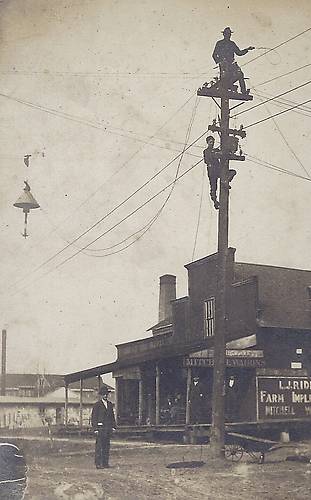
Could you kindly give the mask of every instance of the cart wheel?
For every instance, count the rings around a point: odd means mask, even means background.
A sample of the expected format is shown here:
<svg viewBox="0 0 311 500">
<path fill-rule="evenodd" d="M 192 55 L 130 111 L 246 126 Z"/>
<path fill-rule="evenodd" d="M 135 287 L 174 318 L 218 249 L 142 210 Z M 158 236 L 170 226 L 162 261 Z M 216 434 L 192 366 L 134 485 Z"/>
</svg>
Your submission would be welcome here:
<svg viewBox="0 0 311 500">
<path fill-rule="evenodd" d="M 242 458 L 244 451 L 243 447 L 239 445 L 231 444 L 232 445 L 228 445 L 225 450 L 225 456 L 228 460 L 232 460 L 234 462 L 238 462 Z"/>
</svg>

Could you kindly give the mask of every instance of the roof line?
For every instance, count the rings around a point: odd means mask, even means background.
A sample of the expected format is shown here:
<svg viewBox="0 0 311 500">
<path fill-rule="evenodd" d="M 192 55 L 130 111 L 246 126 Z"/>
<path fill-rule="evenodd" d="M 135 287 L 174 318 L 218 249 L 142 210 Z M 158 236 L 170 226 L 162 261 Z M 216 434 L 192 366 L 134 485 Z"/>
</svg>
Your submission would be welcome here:
<svg viewBox="0 0 311 500">
<path fill-rule="evenodd" d="M 311 272 L 311 269 L 306 269 L 294 268 L 283 266 L 279 266 L 267 264 L 263 264 L 244 262 L 235 262 L 235 265 L 246 265 L 260 267 L 266 267 L 280 269 L 284 269 L 293 271 L 310 272 Z"/>
</svg>

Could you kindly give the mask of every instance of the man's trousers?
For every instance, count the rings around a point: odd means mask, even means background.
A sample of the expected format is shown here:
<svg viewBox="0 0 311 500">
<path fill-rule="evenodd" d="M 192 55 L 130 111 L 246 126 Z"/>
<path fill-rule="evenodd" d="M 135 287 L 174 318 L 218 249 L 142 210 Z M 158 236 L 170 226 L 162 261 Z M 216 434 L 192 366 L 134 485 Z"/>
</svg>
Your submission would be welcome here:
<svg viewBox="0 0 311 500">
<path fill-rule="evenodd" d="M 96 437 L 95 452 L 95 465 L 99 467 L 104 466 L 108 466 L 109 460 L 110 442 L 111 432 L 110 430 L 100 429 Z"/>
</svg>

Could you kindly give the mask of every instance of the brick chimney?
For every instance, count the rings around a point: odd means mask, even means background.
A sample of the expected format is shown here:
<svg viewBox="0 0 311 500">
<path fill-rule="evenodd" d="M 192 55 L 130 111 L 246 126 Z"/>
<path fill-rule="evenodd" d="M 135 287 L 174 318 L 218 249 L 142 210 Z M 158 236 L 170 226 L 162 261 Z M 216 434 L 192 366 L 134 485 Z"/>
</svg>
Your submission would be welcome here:
<svg viewBox="0 0 311 500">
<path fill-rule="evenodd" d="M 159 322 L 172 317 L 172 312 L 171 301 L 176 299 L 176 276 L 167 274 L 160 277 L 160 282 L 159 305 Z"/>
</svg>

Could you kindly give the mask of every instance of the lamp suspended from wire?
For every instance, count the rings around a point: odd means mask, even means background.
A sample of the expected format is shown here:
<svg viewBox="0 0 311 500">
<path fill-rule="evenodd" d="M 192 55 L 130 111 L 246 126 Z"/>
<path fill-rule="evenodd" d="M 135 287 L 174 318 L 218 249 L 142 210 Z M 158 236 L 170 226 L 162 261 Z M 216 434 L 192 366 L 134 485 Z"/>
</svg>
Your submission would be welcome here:
<svg viewBox="0 0 311 500">
<path fill-rule="evenodd" d="M 24 226 L 24 231 L 22 234 L 23 237 L 26 238 L 28 237 L 27 228 L 27 221 L 28 213 L 33 209 L 40 208 L 40 206 L 36 200 L 33 196 L 30 191 L 30 187 L 27 181 L 24 181 L 25 187 L 24 186 L 23 192 L 18 199 L 13 205 L 15 207 L 23 209 L 24 215 L 25 213 Z"/>
</svg>

